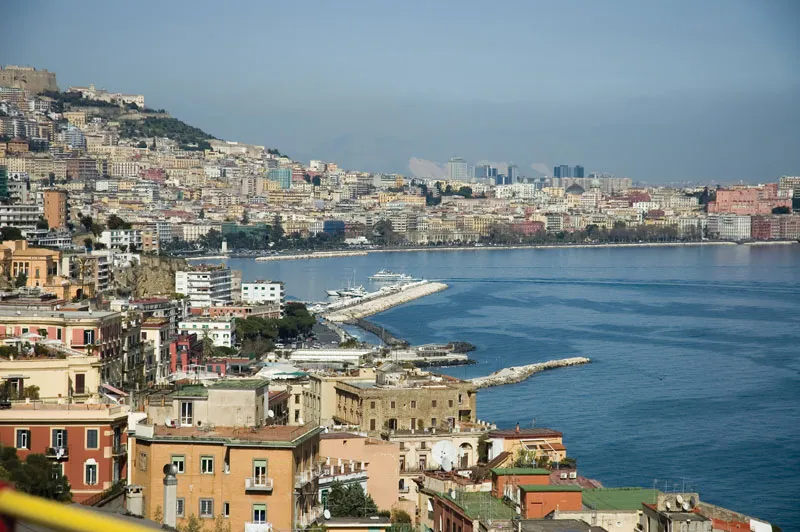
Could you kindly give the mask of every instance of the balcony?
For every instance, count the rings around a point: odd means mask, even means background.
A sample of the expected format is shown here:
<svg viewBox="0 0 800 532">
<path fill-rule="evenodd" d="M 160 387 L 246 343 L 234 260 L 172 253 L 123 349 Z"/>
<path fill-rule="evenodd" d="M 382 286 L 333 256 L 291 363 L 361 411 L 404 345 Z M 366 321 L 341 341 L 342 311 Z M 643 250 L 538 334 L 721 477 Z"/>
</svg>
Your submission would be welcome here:
<svg viewBox="0 0 800 532">
<path fill-rule="evenodd" d="M 272 527 L 271 523 L 249 522 L 245 522 L 245 532 L 272 532 Z"/>
<path fill-rule="evenodd" d="M 308 527 L 315 523 L 323 514 L 324 509 L 321 505 L 312 507 L 311 507 L 309 511 L 301 515 L 298 520 L 299 528 L 303 529 Z"/>
<path fill-rule="evenodd" d="M 250 491 L 271 492 L 273 489 L 273 479 L 266 477 L 252 477 L 248 478 L 245 478 L 245 490 Z"/>
<path fill-rule="evenodd" d="M 69 458 L 69 447 L 48 447 L 45 451 L 45 457 L 58 460 Z"/>
<path fill-rule="evenodd" d="M 296 473 L 295 478 L 295 489 L 300 489 L 305 485 L 311 482 L 319 477 L 321 472 L 321 467 L 315 466 L 310 469 Z"/>
<path fill-rule="evenodd" d="M 127 454 L 127 443 L 123 443 L 120 442 L 116 443 L 112 446 L 112 455 L 114 456 L 118 456 Z"/>
</svg>

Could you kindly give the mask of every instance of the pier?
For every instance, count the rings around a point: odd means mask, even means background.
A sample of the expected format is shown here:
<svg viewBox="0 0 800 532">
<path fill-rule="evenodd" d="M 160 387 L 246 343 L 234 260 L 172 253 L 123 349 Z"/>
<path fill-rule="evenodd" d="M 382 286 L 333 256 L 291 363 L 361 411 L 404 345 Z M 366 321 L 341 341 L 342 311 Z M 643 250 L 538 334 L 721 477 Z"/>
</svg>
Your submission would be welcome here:
<svg viewBox="0 0 800 532">
<path fill-rule="evenodd" d="M 323 312 L 323 317 L 332 322 L 343 322 L 373 315 L 408 302 L 445 290 L 448 286 L 441 282 L 421 281 L 404 285 L 395 291 L 375 292 L 364 297 L 329 304 Z"/>
<path fill-rule="evenodd" d="M 346 324 L 355 326 L 365 331 L 373 334 L 379 338 L 383 343 L 391 347 L 408 347 L 409 343 L 402 339 L 396 337 L 385 329 L 385 328 L 375 324 L 363 318 L 356 318 L 343 321 Z"/>
<path fill-rule="evenodd" d="M 284 254 L 263 256 L 255 258 L 255 261 L 260 261 L 264 262 L 269 261 L 295 260 L 302 259 L 317 259 L 343 257 L 356 256 L 365 256 L 369 254 L 365 251 L 333 251 L 329 252 L 318 252 L 299 254 Z"/>
<path fill-rule="evenodd" d="M 527 365 L 505 368 L 495 372 L 487 376 L 474 378 L 469 380 L 478 388 L 482 388 L 522 382 L 537 373 L 547 370 L 590 363 L 591 359 L 584 357 L 572 357 Z"/>
</svg>

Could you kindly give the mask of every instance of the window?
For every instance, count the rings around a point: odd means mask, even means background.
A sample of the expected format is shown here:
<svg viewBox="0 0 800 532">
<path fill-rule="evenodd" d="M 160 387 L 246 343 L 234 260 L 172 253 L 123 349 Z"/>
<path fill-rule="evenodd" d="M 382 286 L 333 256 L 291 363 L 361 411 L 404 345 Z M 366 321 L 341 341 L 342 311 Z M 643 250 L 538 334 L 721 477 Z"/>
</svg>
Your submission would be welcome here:
<svg viewBox="0 0 800 532">
<path fill-rule="evenodd" d="M 253 461 L 253 475 L 254 481 L 256 485 L 265 485 L 267 482 L 267 459 L 257 459 Z"/>
<path fill-rule="evenodd" d="M 67 431 L 64 429 L 52 429 L 52 447 L 59 448 L 67 448 Z"/>
<path fill-rule="evenodd" d="M 253 510 L 253 523 L 266 523 L 266 504 L 253 504 L 252 508 Z"/>
<path fill-rule="evenodd" d="M 183 401 L 180 408 L 181 416 L 180 422 L 182 426 L 192 426 L 193 422 L 193 403 L 189 401 Z"/>
<path fill-rule="evenodd" d="M 147 471 L 147 467 L 148 455 L 144 452 L 140 452 L 138 456 L 138 469 L 141 471 L 145 472 Z"/>
<path fill-rule="evenodd" d="M 181 474 L 185 473 L 185 455 L 172 455 L 171 460 L 172 464 L 176 466 L 177 470 L 177 473 Z"/>
<path fill-rule="evenodd" d="M 58 328 L 57 330 L 56 328 L 56 339 L 58 340 L 62 340 L 62 329 Z"/>
<path fill-rule="evenodd" d="M 84 481 L 85 485 L 96 485 L 98 482 L 98 465 L 93 461 L 85 463 L 85 468 Z"/>
<path fill-rule="evenodd" d="M 211 456 L 201 456 L 200 463 L 200 469 L 201 474 L 213 474 L 214 470 L 214 458 Z"/>
<path fill-rule="evenodd" d="M 437 407 L 437 400 L 432 400 L 432 407 Z"/>
<path fill-rule="evenodd" d="M 401 471 L 405 471 L 405 456 L 400 456 L 399 461 L 399 470 Z"/>
<path fill-rule="evenodd" d="M 375 431 L 376 429 L 376 419 L 372 418 L 374 419 L 370 419 L 370 429 L 371 431 Z"/>
<path fill-rule="evenodd" d="M 300 404 L 300 397 L 299 395 L 295 395 L 294 399 L 294 403 L 296 404 Z"/>
<path fill-rule="evenodd" d="M 200 499 L 200 518 L 214 518 L 213 507 L 213 499 L 208 499 L 202 498 L 204 499 Z"/>
<path fill-rule="evenodd" d="M 99 449 L 99 429 L 86 429 L 86 449 Z"/>
<path fill-rule="evenodd" d="M 452 399 L 448 401 L 448 406 L 452 408 L 454 405 L 454 403 Z"/>
<path fill-rule="evenodd" d="M 96 332 L 93 330 L 84 330 L 83 335 L 84 345 L 89 345 L 94 344 L 95 337 L 94 333 Z"/>
<path fill-rule="evenodd" d="M 229 502 L 224 502 L 223 505 L 223 517 L 225 518 L 229 518 L 230 514 L 230 507 Z"/>
<path fill-rule="evenodd" d="M 411 402 L 411 408 L 416 408 L 416 402 L 417 401 L 413 400 Z"/>
<path fill-rule="evenodd" d="M 176 501 L 176 516 L 179 517 L 184 517 L 185 509 L 185 499 L 183 498 L 177 498 Z"/>
<path fill-rule="evenodd" d="M 395 401 L 391 401 L 390 403 L 390 407 L 391 409 L 395 409 L 396 405 Z"/>
<path fill-rule="evenodd" d="M 31 435 L 30 430 L 26 429 L 16 429 L 16 449 L 30 449 Z"/>
<path fill-rule="evenodd" d="M 458 403 L 460 406 L 463 402 L 463 395 L 464 394 L 460 393 L 458 395 Z"/>
<path fill-rule="evenodd" d="M 410 425 L 410 429 L 413 430 L 416 428 L 416 418 L 411 418 Z"/>
<path fill-rule="evenodd" d="M 375 401 L 371 401 L 370 404 L 370 408 L 374 410 L 376 407 L 376 403 Z"/>
<path fill-rule="evenodd" d="M 436 418 L 432 418 L 431 421 L 431 427 L 437 427 L 437 420 Z"/>
</svg>

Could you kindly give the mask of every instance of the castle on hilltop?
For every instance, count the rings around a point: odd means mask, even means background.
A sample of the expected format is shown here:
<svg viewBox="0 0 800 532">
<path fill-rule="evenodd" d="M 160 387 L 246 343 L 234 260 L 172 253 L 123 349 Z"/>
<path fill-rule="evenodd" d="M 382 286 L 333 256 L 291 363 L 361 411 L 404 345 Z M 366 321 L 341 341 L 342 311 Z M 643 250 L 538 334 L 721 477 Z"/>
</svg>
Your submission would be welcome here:
<svg viewBox="0 0 800 532">
<path fill-rule="evenodd" d="M 39 94 L 46 91 L 59 91 L 56 81 L 56 74 L 45 70 L 38 70 L 32 67 L 27 67 L 11 65 L 4 67 L 0 67 L 0 86 L 24 89 L 30 94 Z"/>
</svg>

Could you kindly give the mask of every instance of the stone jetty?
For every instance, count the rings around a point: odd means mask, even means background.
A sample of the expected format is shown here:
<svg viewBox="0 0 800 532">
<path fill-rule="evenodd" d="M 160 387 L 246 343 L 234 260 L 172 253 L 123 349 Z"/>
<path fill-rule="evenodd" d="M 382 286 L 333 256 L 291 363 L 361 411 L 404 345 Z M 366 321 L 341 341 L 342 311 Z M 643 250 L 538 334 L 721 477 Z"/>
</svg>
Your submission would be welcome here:
<svg viewBox="0 0 800 532">
<path fill-rule="evenodd" d="M 343 322 L 373 315 L 403 304 L 446 289 L 447 285 L 439 282 L 421 281 L 407 284 L 394 291 L 376 292 L 362 298 L 358 298 L 352 301 L 346 301 L 334 303 L 328 306 L 322 315 L 328 320 L 334 322 Z"/>
<path fill-rule="evenodd" d="M 586 364 L 592 361 L 588 358 L 584 357 L 572 357 L 527 365 L 505 368 L 495 372 L 487 376 L 474 378 L 469 380 L 478 388 L 482 388 L 522 382 L 534 374 L 544 371 L 557 368 Z"/>
<path fill-rule="evenodd" d="M 330 252 L 318 252 L 299 254 L 280 254 L 257 257 L 256 256 L 255 261 L 260 261 L 264 262 L 269 261 L 295 260 L 306 259 L 315 259 L 358 256 L 365 256 L 369 254 L 365 251 L 332 251 Z"/>
</svg>

